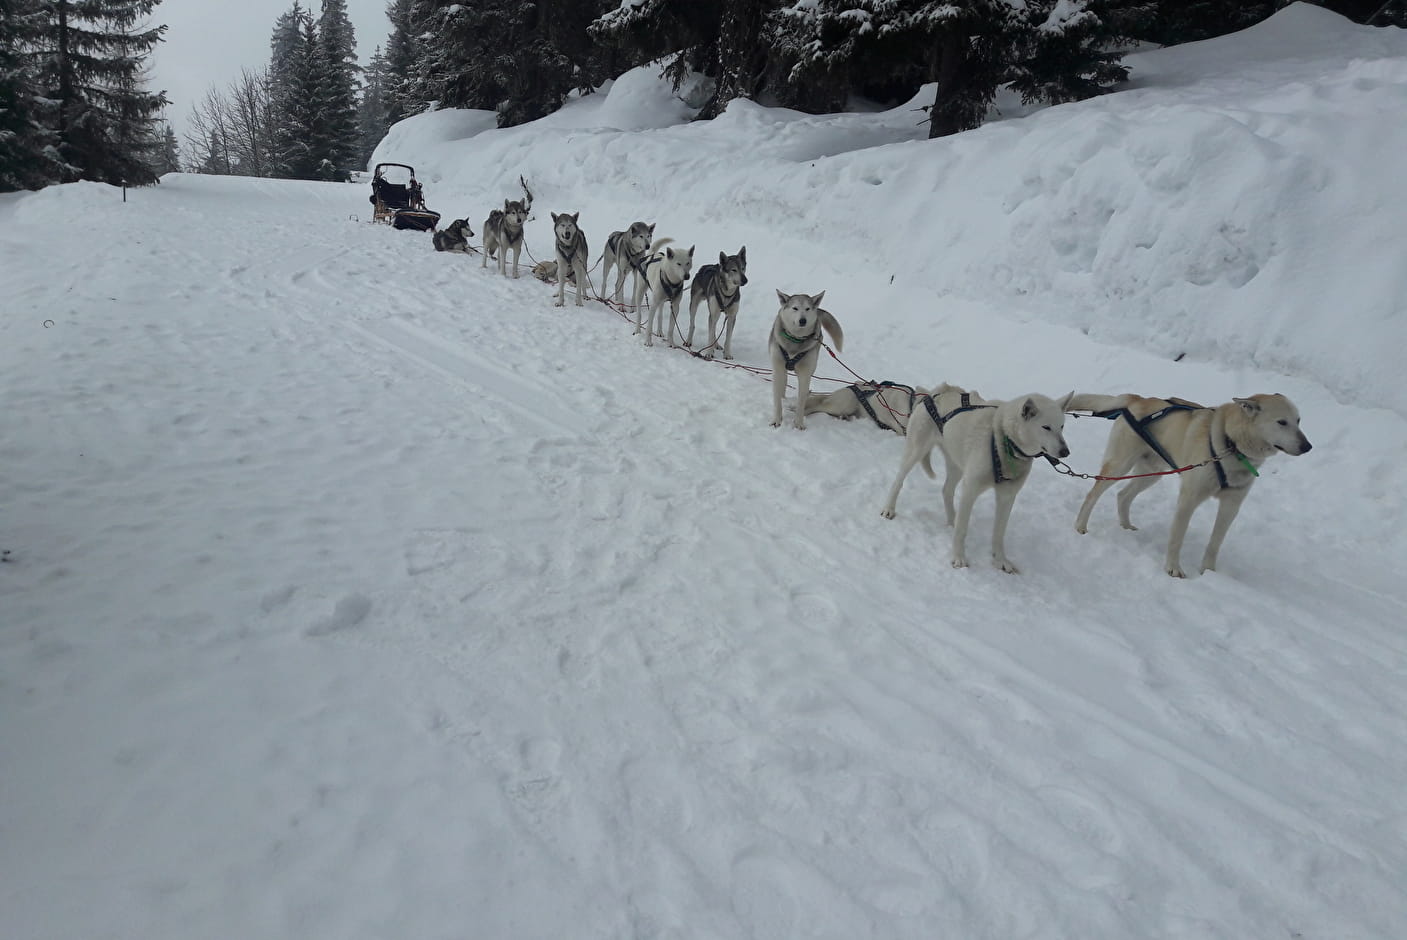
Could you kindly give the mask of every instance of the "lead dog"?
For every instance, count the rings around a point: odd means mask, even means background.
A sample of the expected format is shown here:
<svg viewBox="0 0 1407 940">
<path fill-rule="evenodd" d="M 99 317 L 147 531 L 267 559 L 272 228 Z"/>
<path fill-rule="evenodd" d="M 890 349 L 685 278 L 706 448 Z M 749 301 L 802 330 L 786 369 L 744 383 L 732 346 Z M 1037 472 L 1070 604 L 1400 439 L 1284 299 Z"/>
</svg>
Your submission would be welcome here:
<svg viewBox="0 0 1407 940">
<path fill-rule="evenodd" d="M 877 383 L 856 383 L 827 394 L 809 394 L 806 403 L 806 414 L 824 413 L 846 420 L 867 414 L 881 429 L 892 430 L 901 436 L 905 434 L 916 401 L 927 392 L 921 388 L 886 381 Z"/>
<path fill-rule="evenodd" d="M 475 236 L 466 219 L 460 219 L 452 222 L 443 230 L 433 232 L 433 243 L 436 251 L 454 251 L 468 253 L 470 249 L 467 238 Z"/>
<path fill-rule="evenodd" d="M 1178 399 L 1147 398 L 1129 394 L 1116 396 L 1076 395 L 1068 407 L 1114 418 L 1099 476 L 1117 476 L 1196 466 L 1180 474 L 1180 489 L 1170 531 L 1164 567 L 1169 576 L 1186 577 L 1179 556 L 1192 515 L 1201 504 L 1212 497 L 1219 501 L 1216 519 L 1201 562 L 1201 571 L 1214 570 L 1221 544 L 1258 475 L 1258 467 L 1277 451 L 1292 455 L 1306 454 L 1313 447 L 1299 428 L 1300 414 L 1287 397 L 1277 394 L 1257 394 L 1208 408 Z M 1133 480 L 1117 492 L 1119 524 L 1133 531 L 1129 509 L 1136 496 L 1156 483 L 1162 476 L 1149 476 Z M 1114 481 L 1100 480 L 1092 486 L 1077 515 L 1075 530 L 1084 535 L 1093 506 Z"/>
<path fill-rule="evenodd" d="M 993 565 L 1010 574 L 1020 571 L 1005 555 L 1004 538 L 1014 501 L 1027 479 L 1035 457 L 1064 458 L 1069 452 L 1063 437 L 1064 413 L 1074 392 L 1057 401 L 1036 393 L 1006 401 L 985 401 L 977 394 L 945 383 L 921 399 L 922 411 L 916 410 L 910 421 L 899 472 L 880 515 L 893 519 L 903 482 L 915 464 L 921 462 L 929 476 L 934 476 L 930 460 L 932 447 L 940 447 L 946 467 L 943 495 L 947 524 L 954 526 L 951 563 L 956 569 L 969 566 L 964 546 L 972 510 L 978 495 L 992 488 L 996 504 L 992 544 Z M 960 482 L 963 488 L 955 508 L 954 497 Z"/>
<path fill-rule="evenodd" d="M 666 335 L 663 331 L 663 306 L 667 299 L 671 310 L 668 338 L 670 347 L 676 347 L 675 336 L 679 308 L 685 284 L 689 279 L 694 253 L 694 245 L 684 252 L 667 246 L 673 239 L 661 237 L 652 244 L 644 264 L 642 278 L 637 281 L 633 300 L 637 317 L 635 333 L 640 333 L 642 328 L 643 294 L 647 288 L 650 294 L 649 315 L 649 327 L 646 331 L 645 345 L 654 346 L 653 335 Z"/>
<path fill-rule="evenodd" d="M 576 289 L 576 305 L 583 306 L 583 292 L 586 281 L 586 264 L 588 253 L 586 238 L 576 223 L 580 214 L 552 213 L 556 259 L 557 289 L 555 306 L 563 306 L 565 301 L 564 294 L 567 281 L 572 280 Z"/>
<path fill-rule="evenodd" d="M 638 291 L 643 265 L 651 243 L 655 225 L 638 221 L 631 224 L 627 230 L 614 232 L 607 238 L 603 255 L 602 291 L 605 291 L 613 264 L 619 270 L 613 297 L 617 303 L 622 302 L 622 288 L 627 275 L 633 273 L 634 277 L 632 295 Z"/>
<path fill-rule="evenodd" d="M 499 274 L 507 276 L 506 255 L 509 248 L 513 249 L 513 278 L 519 277 L 519 260 L 523 246 L 523 227 L 529 215 L 533 196 L 520 175 L 520 181 L 525 193 L 525 200 L 505 200 L 503 210 L 493 209 L 484 225 L 483 241 L 484 253 L 482 267 L 486 267 L 490 257 L 497 255 Z"/>
<path fill-rule="evenodd" d="M 789 295 L 777 290 L 781 306 L 774 321 L 769 347 L 772 368 L 773 406 L 773 428 L 782 424 L 782 409 L 787 383 L 787 372 L 794 372 L 799 380 L 794 426 L 798 431 L 806 429 L 805 417 L 811 379 L 814 374 L 823 340 L 822 331 L 830 335 L 838 350 L 843 349 L 843 331 L 834 317 L 820 307 L 825 291 L 813 296 L 801 294 Z"/>
<path fill-rule="evenodd" d="M 746 272 L 746 249 L 744 245 L 736 255 L 719 254 L 719 263 L 702 266 L 696 274 L 690 288 L 690 326 L 684 345 L 692 347 L 695 328 L 696 312 L 701 302 L 707 300 L 709 315 L 709 344 L 699 353 L 706 359 L 713 359 L 718 343 L 717 325 L 720 315 L 726 315 L 726 336 L 723 347 L 723 359 L 732 360 L 731 345 L 740 299 L 740 289 L 748 283 Z"/>
</svg>

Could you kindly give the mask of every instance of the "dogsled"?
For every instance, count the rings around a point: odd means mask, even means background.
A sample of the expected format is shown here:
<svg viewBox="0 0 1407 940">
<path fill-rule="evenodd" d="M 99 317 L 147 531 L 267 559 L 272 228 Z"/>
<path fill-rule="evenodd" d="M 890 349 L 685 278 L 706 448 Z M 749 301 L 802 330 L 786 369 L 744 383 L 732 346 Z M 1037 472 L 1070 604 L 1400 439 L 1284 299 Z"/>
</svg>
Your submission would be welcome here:
<svg viewBox="0 0 1407 940">
<path fill-rule="evenodd" d="M 380 163 L 375 166 L 372 184 L 373 192 L 369 200 L 374 204 L 373 221 L 390 223 L 394 228 L 404 230 L 431 231 L 437 228 L 441 215 L 425 207 L 422 185 L 416 180 L 414 168 L 408 165 L 395 163 Z"/>
</svg>

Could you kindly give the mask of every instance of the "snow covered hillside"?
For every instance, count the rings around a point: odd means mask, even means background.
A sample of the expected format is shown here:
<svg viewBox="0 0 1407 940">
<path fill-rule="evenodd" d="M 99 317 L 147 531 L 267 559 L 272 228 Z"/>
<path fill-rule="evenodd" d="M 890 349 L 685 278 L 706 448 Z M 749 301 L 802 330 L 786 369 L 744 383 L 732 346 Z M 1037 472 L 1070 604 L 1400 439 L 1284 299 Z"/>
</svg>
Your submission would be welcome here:
<svg viewBox="0 0 1407 940">
<path fill-rule="evenodd" d="M 950 569 L 938 486 L 911 476 L 893 522 L 878 516 L 903 440 L 867 424 L 814 417 L 807 432 L 772 428 L 766 380 L 640 340 L 601 303 L 553 308 L 549 287 L 431 250 L 428 236 L 368 224 L 367 186 L 181 176 L 130 194 L 82 183 L 0 200 L 0 591 L 0 902 L 7 938 L 821 938 L 1390 940 L 1407 920 L 1406 722 L 1407 397 L 1391 379 L 1403 341 L 1407 280 L 1383 249 L 1402 240 L 1406 183 L 1381 169 L 1401 144 L 1407 41 L 1299 6 L 1240 36 L 1138 56 L 1130 91 L 1000 122 L 950 141 L 923 142 L 911 110 L 813 117 L 736 102 L 720 120 L 698 125 L 650 72 L 635 72 L 535 125 L 499 132 L 484 113 L 427 114 L 396 126 L 375 158 L 416 164 L 433 207 L 478 229 L 524 173 L 538 195 L 526 242 L 538 259 L 551 254 L 549 211 L 579 211 L 595 257 L 608 232 L 641 217 L 709 260 L 746 243 L 750 264 L 735 348 L 740 364 L 763 365 L 776 290 L 819 292 L 847 330 L 843 361 L 868 378 L 974 386 L 987 395 L 1135 390 L 1214 402 L 1259 391 L 1283 391 L 1300 406 L 1313 452 L 1269 460 L 1212 573 L 1176 582 L 1160 566 L 1175 487 L 1165 482 L 1135 505 L 1138 532 L 1120 530 L 1108 496 L 1085 537 L 1072 528 L 1086 486 L 1039 466 L 1017 503 L 1007 543 L 1020 577 L 987 566 L 992 500 L 978 502 L 965 571 Z M 1071 465 L 1094 471 L 1108 423 L 1070 420 Z M 1211 525 L 1209 507 L 1192 524 L 1184 559 L 1194 565 Z"/>
</svg>

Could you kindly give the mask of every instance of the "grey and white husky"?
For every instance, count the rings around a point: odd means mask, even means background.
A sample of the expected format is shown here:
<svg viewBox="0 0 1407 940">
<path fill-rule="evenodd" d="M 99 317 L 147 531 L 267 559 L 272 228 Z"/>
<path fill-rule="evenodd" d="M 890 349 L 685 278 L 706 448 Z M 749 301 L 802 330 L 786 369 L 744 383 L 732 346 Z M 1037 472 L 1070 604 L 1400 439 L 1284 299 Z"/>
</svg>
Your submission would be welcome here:
<svg viewBox="0 0 1407 940">
<path fill-rule="evenodd" d="M 503 210 L 493 209 L 484 225 L 483 241 L 484 255 L 482 267 L 486 267 L 490 257 L 496 257 L 500 274 L 507 275 L 506 260 L 508 248 L 513 250 L 513 278 L 519 277 L 519 260 L 523 246 L 523 227 L 529 216 L 533 197 L 521 175 L 520 181 L 525 193 L 525 200 L 505 200 Z"/>
<path fill-rule="evenodd" d="M 583 293 L 587 278 L 586 268 L 588 251 L 586 237 L 578 225 L 579 213 L 552 213 L 556 259 L 557 289 L 555 305 L 563 307 L 565 287 L 568 280 L 573 280 L 576 290 L 576 306 L 583 306 Z"/>
<path fill-rule="evenodd" d="M 669 238 L 661 238 L 652 243 L 644 263 L 642 278 L 637 282 L 633 303 L 636 309 L 636 335 L 642 331 L 644 291 L 649 290 L 650 300 L 645 345 L 654 346 L 653 335 L 667 336 L 671 347 L 676 346 L 677 319 L 684 288 L 692 268 L 694 245 L 686 251 L 667 247 L 673 240 Z M 663 310 L 666 300 L 670 305 L 670 325 L 668 333 L 663 332 Z"/>
<path fill-rule="evenodd" d="M 1179 474 L 1180 488 L 1167 546 L 1164 570 L 1173 577 L 1185 577 L 1180 561 L 1181 549 L 1191 517 L 1204 501 L 1217 498 L 1218 510 L 1201 563 L 1201 571 L 1214 570 L 1222 542 L 1258 475 L 1258 467 L 1277 451 L 1291 455 L 1305 454 L 1313 448 L 1300 428 L 1300 415 L 1290 399 L 1278 394 L 1257 394 L 1208 408 L 1180 399 L 1080 394 L 1069 405 L 1076 411 L 1090 409 L 1097 415 L 1114 418 L 1099 476 L 1116 476 L 1193 467 Z M 1162 479 L 1162 475 L 1138 477 L 1121 488 L 1117 494 L 1118 520 L 1124 528 L 1134 530 L 1129 511 L 1136 496 Z M 1100 480 L 1092 486 L 1078 513 L 1075 530 L 1085 534 L 1093 506 L 1114 481 Z"/>
<path fill-rule="evenodd" d="M 1074 392 L 1057 401 L 1035 393 L 1006 401 L 986 401 L 979 395 L 945 383 L 928 395 L 910 418 L 900 469 L 881 514 L 892 520 L 902 485 L 915 464 L 921 462 L 930 477 L 934 476 L 929 454 L 935 445 L 942 451 L 946 467 L 943 495 L 947 524 L 954 526 L 951 562 L 956 569 L 968 566 L 965 544 L 971 513 L 978 496 L 987 489 L 993 489 L 996 505 L 992 544 L 993 565 L 1010 574 L 1020 571 L 1005 555 L 1004 538 L 1014 501 L 1027 479 L 1035 457 L 1063 458 L 1070 454 L 1063 436 L 1065 413 Z M 963 488 L 955 508 L 954 497 L 960 482 Z"/>
<path fill-rule="evenodd" d="M 433 243 L 436 251 L 454 251 L 467 253 L 470 249 L 467 238 L 475 236 L 466 219 L 460 219 L 452 222 L 444 229 L 433 232 Z"/>
<path fill-rule="evenodd" d="M 730 256 L 720 251 L 718 264 L 703 265 L 695 275 L 690 288 L 690 327 L 684 345 L 692 347 L 695 329 L 696 312 L 701 302 L 707 300 L 709 315 L 709 344 L 700 352 L 704 358 L 713 359 L 718 345 L 717 325 L 720 315 L 726 316 L 726 335 L 723 346 L 723 359 L 732 360 L 731 345 L 740 299 L 740 289 L 748 283 L 746 272 L 746 249 L 744 245 L 737 254 Z"/>
<path fill-rule="evenodd" d="M 814 374 L 823 340 L 822 331 L 830 335 L 837 349 L 843 349 L 843 332 L 838 322 L 831 314 L 820 307 L 825 291 L 813 296 L 801 294 L 789 295 L 777 290 L 781 306 L 774 321 L 769 347 L 772 368 L 773 414 L 772 427 L 779 427 L 782 422 L 782 407 L 787 385 L 787 372 L 794 372 L 798 379 L 798 394 L 793 427 L 799 430 L 805 430 L 805 417 L 811 379 Z"/>
<path fill-rule="evenodd" d="M 638 288 L 644 261 L 649 251 L 655 225 L 638 221 L 631 224 L 627 230 L 612 232 L 606 241 L 603 257 L 602 291 L 605 292 L 612 267 L 618 268 L 617 282 L 612 296 L 617 303 L 622 302 L 622 288 L 628 274 L 634 273 L 633 294 Z"/>
</svg>

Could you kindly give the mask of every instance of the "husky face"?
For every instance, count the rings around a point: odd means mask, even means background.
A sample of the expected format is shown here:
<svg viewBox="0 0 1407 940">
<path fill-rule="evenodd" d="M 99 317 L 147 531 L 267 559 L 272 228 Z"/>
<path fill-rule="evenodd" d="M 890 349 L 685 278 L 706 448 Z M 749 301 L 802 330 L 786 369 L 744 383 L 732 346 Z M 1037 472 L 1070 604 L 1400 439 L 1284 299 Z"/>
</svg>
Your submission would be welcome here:
<svg viewBox="0 0 1407 940">
<path fill-rule="evenodd" d="M 460 219 L 452 222 L 447 231 L 453 236 L 458 238 L 471 237 L 475 234 L 470 227 L 467 219 Z"/>
<path fill-rule="evenodd" d="M 671 284 L 683 284 L 689 279 L 692 267 L 695 246 L 691 246 L 687 251 L 677 250 L 672 247 L 665 247 L 661 263 L 662 267 L 661 278 Z"/>
<path fill-rule="evenodd" d="M 820 307 L 825 291 L 813 296 L 802 294 L 787 295 L 779 290 L 777 292 L 781 305 L 779 312 L 785 330 L 793 336 L 799 338 L 808 337 L 819 330 Z"/>
<path fill-rule="evenodd" d="M 725 296 L 731 296 L 748 283 L 746 272 L 746 249 L 744 245 L 737 255 L 729 256 L 720 251 L 718 268 L 721 293 Z"/>
<path fill-rule="evenodd" d="M 638 257 L 647 251 L 653 240 L 654 224 L 647 225 L 642 222 L 633 222 L 625 234 L 624 246 L 627 254 L 632 257 Z"/>
<path fill-rule="evenodd" d="M 1017 444 L 1024 453 L 1032 456 L 1047 455 L 1058 458 L 1069 457 L 1069 451 L 1063 436 L 1065 410 L 1074 394 L 1072 392 L 1060 400 L 1052 400 L 1042 395 L 1029 395 L 1021 406 L 1020 419 L 1013 435 Z"/>
<path fill-rule="evenodd" d="M 505 200 L 502 220 L 506 228 L 522 228 L 528 216 L 528 210 L 523 200 Z"/>
<path fill-rule="evenodd" d="M 1286 454 L 1298 456 L 1312 450 L 1312 445 L 1300 429 L 1300 416 L 1296 407 L 1285 396 L 1278 394 L 1258 394 L 1249 398 L 1233 400 L 1241 407 L 1254 432 L 1268 445 Z"/>
<path fill-rule="evenodd" d="M 572 244 L 576 238 L 578 233 L 577 221 L 579 213 L 568 214 L 564 213 L 560 214 L 552 213 L 556 238 L 559 244 L 568 245 Z"/>
</svg>

